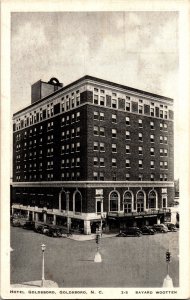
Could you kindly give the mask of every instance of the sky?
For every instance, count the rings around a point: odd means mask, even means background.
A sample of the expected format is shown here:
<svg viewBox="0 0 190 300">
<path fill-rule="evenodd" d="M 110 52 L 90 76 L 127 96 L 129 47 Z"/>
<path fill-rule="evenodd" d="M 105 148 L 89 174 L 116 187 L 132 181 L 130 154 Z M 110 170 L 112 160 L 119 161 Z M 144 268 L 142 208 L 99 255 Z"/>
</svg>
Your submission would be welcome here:
<svg viewBox="0 0 190 300">
<path fill-rule="evenodd" d="M 55 77 L 65 85 L 74 81 L 87 74 L 93 76 L 139 89 L 162 95 L 167 97 L 174 98 L 176 107 L 178 99 L 178 76 L 179 66 L 178 23 L 178 13 L 173 11 L 163 12 L 121 12 L 81 12 L 29 13 L 11 13 L 11 109 L 13 113 L 31 104 L 31 85 L 40 79 L 47 82 L 51 77 Z"/>
</svg>

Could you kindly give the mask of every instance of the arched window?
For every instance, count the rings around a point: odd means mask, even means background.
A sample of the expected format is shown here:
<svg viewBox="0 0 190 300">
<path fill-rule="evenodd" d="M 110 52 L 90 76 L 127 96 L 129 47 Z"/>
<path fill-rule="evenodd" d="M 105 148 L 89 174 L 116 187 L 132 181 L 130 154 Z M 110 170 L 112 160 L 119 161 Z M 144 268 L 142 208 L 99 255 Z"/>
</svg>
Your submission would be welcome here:
<svg viewBox="0 0 190 300">
<path fill-rule="evenodd" d="M 144 210 L 144 193 L 141 191 L 140 190 L 137 194 L 137 212 L 143 212 Z"/>
<path fill-rule="evenodd" d="M 132 212 L 132 195 L 130 191 L 126 191 L 128 192 L 125 192 L 123 200 L 124 200 L 124 211 L 125 213 L 129 213 Z"/>
<path fill-rule="evenodd" d="M 153 191 L 150 191 L 148 199 L 149 206 L 150 210 L 152 207 L 152 209 L 157 207 L 156 201 L 157 203 L 156 198 L 156 192 L 152 190 Z"/>
<path fill-rule="evenodd" d="M 110 193 L 110 211 L 118 211 L 118 203 L 119 197 L 117 192 L 114 191 Z"/>
<path fill-rule="evenodd" d="M 81 214 L 82 210 L 82 196 L 80 192 L 78 191 L 77 190 L 74 196 L 75 206 L 75 212 L 80 212 Z"/>
</svg>

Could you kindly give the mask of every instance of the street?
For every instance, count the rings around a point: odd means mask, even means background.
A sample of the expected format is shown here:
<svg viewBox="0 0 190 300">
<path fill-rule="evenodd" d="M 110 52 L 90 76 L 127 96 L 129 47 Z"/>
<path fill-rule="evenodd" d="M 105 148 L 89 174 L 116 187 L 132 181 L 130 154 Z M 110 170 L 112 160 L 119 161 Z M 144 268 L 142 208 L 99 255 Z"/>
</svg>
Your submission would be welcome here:
<svg viewBox="0 0 190 300">
<path fill-rule="evenodd" d="M 174 287 L 179 287 L 179 267 L 178 232 L 169 232 L 165 234 L 156 234 L 152 236 L 146 235 L 139 237 L 109 237 L 101 239 L 100 248 L 100 252 L 102 256 L 102 263 L 94 263 L 94 256 L 96 252 L 96 245 L 95 240 L 81 241 L 76 241 L 65 238 L 54 238 L 17 227 L 11 227 L 11 248 L 14 250 L 10 252 L 11 260 L 11 284 L 37 280 L 41 279 L 42 254 L 41 247 L 42 242 L 46 245 L 45 256 L 45 279 L 54 281 L 58 283 L 59 287 L 162 287 L 167 268 L 165 260 L 165 254 L 169 247 L 171 254 L 171 261 L 169 271 L 170 276 L 173 280 Z"/>
</svg>

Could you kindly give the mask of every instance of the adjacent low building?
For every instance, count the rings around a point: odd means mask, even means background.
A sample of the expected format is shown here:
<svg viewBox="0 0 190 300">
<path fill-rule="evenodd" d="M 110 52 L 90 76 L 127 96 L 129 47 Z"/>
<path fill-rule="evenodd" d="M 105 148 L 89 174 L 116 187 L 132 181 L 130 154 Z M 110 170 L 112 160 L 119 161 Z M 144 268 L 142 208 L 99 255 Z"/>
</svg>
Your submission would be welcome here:
<svg viewBox="0 0 190 300">
<path fill-rule="evenodd" d="M 170 219 L 171 214 L 168 208 L 174 199 L 174 162 L 173 139 L 173 99 L 129 87 L 97 78 L 87 75 L 64 87 L 55 77 L 48 82 L 39 81 L 32 86 L 32 100 L 30 105 L 14 114 L 13 119 L 13 187 L 11 203 L 13 213 L 20 212 L 36 222 L 42 222 L 65 226 L 68 220 L 70 228 L 77 230 L 82 229 L 87 235 L 95 231 L 98 223 L 103 219 L 103 227 L 105 231 L 118 230 L 127 226 L 159 223 Z"/>
</svg>

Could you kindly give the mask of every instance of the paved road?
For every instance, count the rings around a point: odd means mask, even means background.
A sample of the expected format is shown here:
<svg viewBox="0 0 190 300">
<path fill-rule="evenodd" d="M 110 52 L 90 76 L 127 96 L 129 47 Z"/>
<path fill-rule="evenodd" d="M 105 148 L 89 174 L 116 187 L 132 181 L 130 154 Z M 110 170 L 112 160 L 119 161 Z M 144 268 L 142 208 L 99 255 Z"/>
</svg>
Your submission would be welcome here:
<svg viewBox="0 0 190 300">
<path fill-rule="evenodd" d="M 172 254 L 172 260 L 170 264 L 170 273 L 175 287 L 179 286 L 179 267 L 178 232 L 163 234 L 157 234 L 153 236 L 129 237 L 125 238 L 113 237 L 102 239 L 101 244 L 102 263 L 94 263 L 94 257 L 96 250 L 96 245 L 94 240 L 84 241 L 76 241 L 65 238 L 53 238 L 20 228 L 11 227 L 11 246 L 14 251 L 10 252 L 11 258 L 11 283 L 19 283 L 41 279 L 41 243 L 46 243 L 45 260 L 45 279 L 52 280 L 58 283 L 59 287 L 161 287 L 166 273 L 165 253 L 169 246 Z"/>
</svg>

